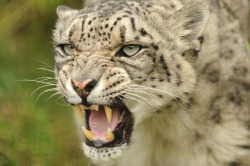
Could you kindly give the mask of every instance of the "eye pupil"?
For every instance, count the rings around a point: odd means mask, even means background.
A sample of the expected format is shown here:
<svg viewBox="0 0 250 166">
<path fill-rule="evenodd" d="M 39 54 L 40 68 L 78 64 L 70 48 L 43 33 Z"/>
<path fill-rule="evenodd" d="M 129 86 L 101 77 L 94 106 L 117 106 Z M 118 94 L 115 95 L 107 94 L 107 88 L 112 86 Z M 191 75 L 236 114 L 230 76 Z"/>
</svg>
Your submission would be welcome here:
<svg viewBox="0 0 250 166">
<path fill-rule="evenodd" d="M 70 49 L 74 49 L 74 46 L 72 45 L 68 45 L 68 46 Z"/>
<path fill-rule="evenodd" d="M 135 47 L 131 45 L 128 46 L 129 49 L 133 49 Z"/>
</svg>

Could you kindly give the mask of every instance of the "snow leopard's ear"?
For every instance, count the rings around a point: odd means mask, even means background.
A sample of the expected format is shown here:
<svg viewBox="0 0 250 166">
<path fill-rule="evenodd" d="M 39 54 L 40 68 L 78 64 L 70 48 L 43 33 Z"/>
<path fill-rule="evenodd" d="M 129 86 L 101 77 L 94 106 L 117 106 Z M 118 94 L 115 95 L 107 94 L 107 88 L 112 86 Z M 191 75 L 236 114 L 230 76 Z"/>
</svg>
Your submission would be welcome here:
<svg viewBox="0 0 250 166">
<path fill-rule="evenodd" d="M 191 42 L 201 36 L 205 28 L 209 18 L 209 12 L 208 8 L 204 3 L 198 2 L 194 2 L 185 6 L 180 10 L 175 13 L 169 17 L 168 28 L 169 29 L 171 30 L 173 34 L 181 40 L 181 43 L 185 44 L 190 45 Z"/>
<path fill-rule="evenodd" d="M 57 14 L 60 19 L 63 19 L 75 14 L 76 13 L 79 11 L 66 6 L 58 6 L 57 9 Z"/>
</svg>

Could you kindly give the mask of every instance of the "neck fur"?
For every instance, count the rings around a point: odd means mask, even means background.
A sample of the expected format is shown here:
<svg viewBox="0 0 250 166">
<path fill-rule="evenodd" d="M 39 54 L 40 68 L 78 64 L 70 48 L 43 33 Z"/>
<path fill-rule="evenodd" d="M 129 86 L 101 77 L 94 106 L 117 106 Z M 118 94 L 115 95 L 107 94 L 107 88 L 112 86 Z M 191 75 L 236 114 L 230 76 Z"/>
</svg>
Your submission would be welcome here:
<svg viewBox="0 0 250 166">
<path fill-rule="evenodd" d="M 169 164 L 177 162 L 175 161 L 170 161 L 179 157 L 176 155 L 185 155 L 179 152 L 185 153 L 186 150 L 187 154 L 190 149 L 188 146 L 192 145 L 190 142 L 193 135 L 195 131 L 192 130 L 193 122 L 188 112 L 184 110 L 173 111 L 169 110 L 163 110 L 162 112 L 144 120 L 144 121 L 136 126 L 131 142 L 131 146 L 123 158 L 126 165 L 130 165 L 128 158 L 132 163 L 139 166 L 143 164 L 146 165 L 166 165 L 166 160 Z"/>
</svg>

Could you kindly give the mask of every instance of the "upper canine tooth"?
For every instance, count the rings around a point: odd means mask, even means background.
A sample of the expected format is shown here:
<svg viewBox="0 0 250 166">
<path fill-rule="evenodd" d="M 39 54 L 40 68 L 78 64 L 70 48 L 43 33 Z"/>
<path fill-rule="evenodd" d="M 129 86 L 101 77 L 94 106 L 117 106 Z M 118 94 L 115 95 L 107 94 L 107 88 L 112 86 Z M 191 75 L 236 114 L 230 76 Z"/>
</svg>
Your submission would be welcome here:
<svg viewBox="0 0 250 166">
<path fill-rule="evenodd" d="M 90 131 L 84 127 L 82 127 L 83 132 L 86 137 L 89 141 L 93 141 L 94 137 L 94 133 L 91 131 Z"/>
<path fill-rule="evenodd" d="M 112 129 L 108 128 L 106 136 L 107 141 L 109 142 L 113 141 L 114 137 L 114 135 L 111 130 Z"/>
<path fill-rule="evenodd" d="M 82 105 L 76 104 L 78 105 L 75 105 L 78 117 L 79 117 L 82 122 L 83 119 L 83 111 L 82 113 L 83 110 L 81 106 Z"/>
<path fill-rule="evenodd" d="M 97 111 L 99 110 L 99 105 L 97 104 L 93 105 L 92 104 L 89 108 L 89 109 Z"/>
<path fill-rule="evenodd" d="M 112 109 L 108 106 L 104 105 L 104 108 L 108 122 L 111 123 L 112 117 Z"/>
</svg>

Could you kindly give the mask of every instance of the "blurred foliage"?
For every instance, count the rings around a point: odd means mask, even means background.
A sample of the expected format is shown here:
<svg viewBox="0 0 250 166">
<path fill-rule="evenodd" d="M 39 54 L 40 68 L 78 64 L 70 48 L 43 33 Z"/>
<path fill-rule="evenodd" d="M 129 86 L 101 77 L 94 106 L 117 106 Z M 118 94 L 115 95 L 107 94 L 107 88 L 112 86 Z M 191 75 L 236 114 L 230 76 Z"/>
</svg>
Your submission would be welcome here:
<svg viewBox="0 0 250 166">
<path fill-rule="evenodd" d="M 32 95 L 33 91 L 42 86 L 42 84 L 26 81 L 19 80 L 31 80 L 38 79 L 42 77 L 53 77 L 53 72 L 36 69 L 39 68 L 45 68 L 53 71 L 53 58 L 51 40 L 51 35 L 57 18 L 55 10 L 58 5 L 66 5 L 75 8 L 81 8 L 82 1 L 80 0 L 1 0 L 0 5 L 0 166 L 18 165 L 19 166 L 42 166 L 46 165 L 51 166 L 60 166 L 88 165 L 88 161 L 84 157 L 81 147 L 81 142 L 77 132 L 71 107 L 64 103 L 61 97 L 57 95 L 47 99 L 56 92 L 49 91 L 40 96 L 36 102 L 38 95 L 55 86 L 44 87 L 39 89 Z"/>
</svg>

